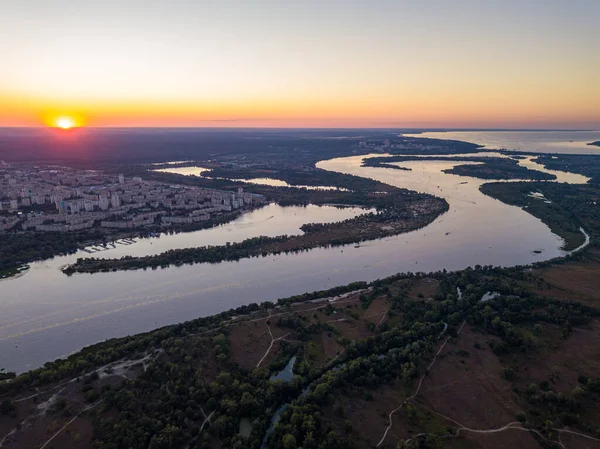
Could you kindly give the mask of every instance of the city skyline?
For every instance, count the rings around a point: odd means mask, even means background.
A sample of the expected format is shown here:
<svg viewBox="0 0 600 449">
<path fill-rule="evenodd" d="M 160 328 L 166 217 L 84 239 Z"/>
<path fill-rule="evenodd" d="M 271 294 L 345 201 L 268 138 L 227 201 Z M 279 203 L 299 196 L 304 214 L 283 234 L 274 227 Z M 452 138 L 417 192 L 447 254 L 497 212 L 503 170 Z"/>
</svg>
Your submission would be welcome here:
<svg viewBox="0 0 600 449">
<path fill-rule="evenodd" d="M 266 2 L 136 2 L 129 3 L 82 1 L 75 7 L 64 1 L 25 0 L 4 7 L 0 25 L 0 49 L 5 63 L 0 75 L 0 127 L 55 125 L 59 117 L 69 117 L 79 126 L 108 127 L 353 127 L 597 129 L 600 125 L 600 60 L 595 43 L 595 26 L 600 16 L 600 3 L 589 0 L 508 2 L 490 1 Z"/>
</svg>

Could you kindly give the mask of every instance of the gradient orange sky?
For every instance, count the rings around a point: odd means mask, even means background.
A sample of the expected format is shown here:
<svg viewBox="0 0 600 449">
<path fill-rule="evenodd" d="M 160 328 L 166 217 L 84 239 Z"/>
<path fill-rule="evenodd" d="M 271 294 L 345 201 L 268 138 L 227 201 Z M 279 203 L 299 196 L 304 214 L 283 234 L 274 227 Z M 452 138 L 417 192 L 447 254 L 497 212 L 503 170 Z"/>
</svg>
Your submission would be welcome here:
<svg viewBox="0 0 600 449">
<path fill-rule="evenodd" d="M 592 0 L 422 0 L 222 1 L 144 0 L 113 1 L 21 0 L 1 6 L 0 30 L 0 126 L 38 126 L 62 115 L 73 116 L 80 125 L 96 126 L 467 127 L 600 128 L 600 56 L 597 27 L 600 22 L 600 1 Z"/>
</svg>

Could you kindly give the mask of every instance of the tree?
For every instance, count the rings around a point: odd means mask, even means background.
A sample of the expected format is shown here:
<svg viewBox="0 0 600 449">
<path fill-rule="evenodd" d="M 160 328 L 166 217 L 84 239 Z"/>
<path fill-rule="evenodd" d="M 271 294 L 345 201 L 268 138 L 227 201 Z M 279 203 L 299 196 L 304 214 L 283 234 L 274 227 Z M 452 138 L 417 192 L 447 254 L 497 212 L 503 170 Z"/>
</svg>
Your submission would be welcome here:
<svg viewBox="0 0 600 449">
<path fill-rule="evenodd" d="M 0 404 L 0 413 L 4 415 L 14 415 L 16 410 L 16 406 L 14 402 L 10 400 L 6 399 Z"/>
<path fill-rule="evenodd" d="M 291 434 L 286 434 L 283 438 L 283 447 L 286 449 L 296 449 L 297 447 L 296 438 Z"/>
</svg>

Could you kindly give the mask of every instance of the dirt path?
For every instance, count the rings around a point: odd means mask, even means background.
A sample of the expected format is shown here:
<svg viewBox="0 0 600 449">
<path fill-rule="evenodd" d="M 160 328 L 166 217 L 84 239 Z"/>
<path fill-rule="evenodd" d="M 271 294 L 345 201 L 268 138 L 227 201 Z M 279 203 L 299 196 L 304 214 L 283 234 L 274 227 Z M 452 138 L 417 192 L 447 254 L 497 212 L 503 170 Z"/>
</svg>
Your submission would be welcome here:
<svg viewBox="0 0 600 449">
<path fill-rule="evenodd" d="M 403 407 L 410 401 L 415 398 L 418 394 L 422 385 L 422 381 L 427 373 L 431 368 L 435 362 L 437 358 L 446 345 L 450 338 L 450 336 L 448 336 L 435 355 L 432 361 L 429 365 L 424 373 L 419 380 L 418 386 L 413 394 L 405 399 L 398 407 L 391 411 L 388 417 L 389 423 L 385 430 L 383 436 L 375 447 L 379 447 L 384 441 L 387 436 L 389 431 L 391 428 L 393 423 L 392 418 L 395 413 Z M 457 333 L 458 336 L 466 323 L 466 319 L 462 324 Z"/>
<path fill-rule="evenodd" d="M 520 422 L 512 422 L 498 428 L 480 429 L 475 429 L 467 427 L 458 422 L 427 407 L 422 404 L 420 405 L 431 412 L 457 425 L 458 427 L 454 433 L 444 435 L 440 435 L 428 433 L 424 433 L 418 434 L 403 442 L 406 444 L 412 440 L 424 436 L 434 436 L 440 438 L 454 438 L 459 436 L 461 432 L 480 434 L 490 434 L 503 432 L 509 430 L 516 430 L 534 433 L 544 440 L 552 444 L 558 444 L 562 449 L 567 449 L 560 440 L 560 432 L 559 435 L 559 440 L 555 441 L 548 438 L 537 430 L 524 427 Z M 554 431 L 561 432 L 561 429 L 551 429 Z M 574 433 L 582 436 L 586 436 L 582 434 Z"/>
<path fill-rule="evenodd" d="M 127 378 L 123 373 L 133 365 L 141 362 L 145 365 L 146 361 L 155 359 L 164 351 L 160 349 L 152 351 L 141 359 L 133 360 L 122 359 L 115 361 L 82 375 L 76 376 L 57 385 L 29 396 L 17 399 L 13 402 L 22 402 L 59 389 L 56 393 L 52 394 L 49 399 L 37 405 L 36 409 L 41 412 L 27 416 L 25 420 L 20 423 L 22 428 L 32 419 L 42 415 L 46 414 L 48 410 L 65 389 L 65 386 L 93 373 L 98 373 L 100 378 L 115 376 Z M 44 449 L 57 436 L 83 413 L 92 409 L 102 402 L 102 398 L 100 401 L 85 407 L 43 444 L 39 449 Z M 0 448 L 4 446 L 4 442 L 18 430 L 15 428 L 0 440 Z M 112 373 L 108 374 L 104 371 L 108 369 L 113 369 Z"/>
<path fill-rule="evenodd" d="M 211 412 L 208 417 L 201 406 L 200 409 L 205 418 L 198 432 L 195 437 L 194 436 L 185 447 L 185 449 L 189 449 L 189 447 L 201 434 L 206 424 L 210 424 L 210 420 L 215 411 Z"/>
<path fill-rule="evenodd" d="M 480 429 L 468 428 L 455 420 L 425 406 L 420 404 L 424 408 L 457 426 L 456 432 L 445 435 L 440 435 L 429 433 L 423 433 L 415 435 L 403 442 L 405 445 L 412 440 L 424 436 L 433 436 L 441 438 L 449 438 L 458 437 L 461 432 L 480 434 L 491 434 L 503 432 L 509 430 L 516 430 L 534 433 L 544 440 L 552 444 L 557 444 L 563 449 L 567 449 L 560 439 L 560 433 L 566 433 L 578 436 L 598 442 L 600 442 L 600 439 L 578 432 L 565 429 L 552 428 L 551 431 L 558 433 L 558 441 L 552 440 L 545 436 L 538 430 L 525 427 L 519 421 L 511 422 L 498 428 Z M 405 405 L 416 397 L 420 390 L 425 374 L 423 374 L 420 379 L 417 388 L 413 394 L 389 414 L 389 424 L 376 447 L 378 447 L 382 444 L 391 428 L 393 415 Z M 438 351 L 427 369 L 428 372 L 435 362 L 437 358 L 447 343 L 450 337 L 448 336 Z M 464 321 L 456 334 L 459 335 L 467 321 Z"/>
<path fill-rule="evenodd" d="M 325 365 L 325 367 L 328 367 L 333 364 L 333 362 L 341 356 L 345 352 L 346 348 L 345 346 L 336 356 Z M 307 364 L 308 366 L 308 363 Z"/>
<path fill-rule="evenodd" d="M 270 344 L 262 358 L 259 361 L 256 366 L 256 368 L 258 368 L 264 360 L 267 357 L 273 346 L 276 341 L 281 340 L 290 335 L 291 333 L 286 334 L 280 337 L 276 338 L 273 336 L 269 322 L 271 315 L 270 310 L 267 319 L 266 323 L 271 340 Z"/>
<path fill-rule="evenodd" d="M 198 436 L 203 430 L 203 429 L 207 423 L 210 423 L 210 420 L 215 411 L 212 411 L 205 419 L 202 424 L 199 430 Z"/>
<path fill-rule="evenodd" d="M 94 408 L 98 405 L 104 401 L 102 400 L 99 401 L 86 407 L 76 415 L 69 421 L 60 429 L 49 439 L 41 446 L 40 445 L 40 449 L 42 449 L 46 448 L 51 441 L 55 438 L 65 429 L 78 418 L 81 414 Z"/>
<path fill-rule="evenodd" d="M 379 327 L 383 322 L 387 316 L 387 315 L 389 311 L 389 309 L 385 311 L 385 312 L 379 321 L 376 326 Z"/>
</svg>

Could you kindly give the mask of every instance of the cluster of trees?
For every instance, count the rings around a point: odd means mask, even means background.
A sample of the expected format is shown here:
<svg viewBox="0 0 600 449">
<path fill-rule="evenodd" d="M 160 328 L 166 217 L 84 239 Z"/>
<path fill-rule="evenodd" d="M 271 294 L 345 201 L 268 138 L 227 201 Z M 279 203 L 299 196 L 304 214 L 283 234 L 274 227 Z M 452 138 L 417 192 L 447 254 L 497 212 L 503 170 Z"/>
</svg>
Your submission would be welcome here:
<svg viewBox="0 0 600 449">
<path fill-rule="evenodd" d="M 19 266 L 31 262 L 51 258 L 58 254 L 66 254 L 76 252 L 80 239 L 89 239 L 98 238 L 97 234 L 93 232 L 85 233 L 53 233 L 31 232 L 26 233 L 18 232 L 10 232 L 12 233 L 0 234 L 0 273 L 14 269 Z"/>
<path fill-rule="evenodd" d="M 77 251 L 80 247 L 93 242 L 107 242 L 116 237 L 130 236 L 146 236 L 153 232 L 161 232 L 165 230 L 158 225 L 152 227 L 148 227 L 141 231 L 127 232 L 103 229 L 91 229 L 65 233 L 53 232 L 16 232 L 0 233 L 0 278 L 3 273 L 12 275 L 19 266 L 36 261 L 48 259 L 58 255 L 72 254 Z M 234 219 L 240 214 L 239 210 L 230 213 L 221 215 L 199 223 L 171 226 L 167 232 L 188 232 L 218 226 Z"/>
<path fill-rule="evenodd" d="M 363 161 L 363 167 L 370 167 L 387 168 L 396 170 L 411 171 L 413 169 L 406 167 L 400 166 L 389 163 L 383 162 L 384 158 L 368 158 Z M 388 159 L 394 159 L 392 157 Z"/>
<path fill-rule="evenodd" d="M 304 170 L 293 169 L 282 167 L 272 168 L 269 166 L 257 166 L 250 168 L 228 165 L 217 168 L 212 168 L 210 175 L 214 177 L 236 179 L 251 179 L 268 177 L 284 181 L 290 185 L 311 186 L 317 187 L 321 186 L 336 187 L 358 192 L 365 191 L 393 191 L 394 187 L 366 178 L 353 175 L 338 173 L 315 168 Z"/>
<path fill-rule="evenodd" d="M 556 179 L 555 175 L 531 169 L 518 165 L 517 161 L 512 159 L 494 158 L 484 158 L 481 164 L 473 165 L 458 165 L 450 169 L 444 170 L 445 173 L 456 174 L 462 176 L 468 176 L 477 178 L 494 180 L 495 179 L 529 179 L 541 181 L 547 181 Z"/>
<path fill-rule="evenodd" d="M 78 272 L 98 272 L 102 271 L 131 270 L 147 268 L 167 267 L 171 265 L 180 266 L 185 264 L 202 263 L 215 263 L 225 261 L 238 260 L 242 258 L 255 257 L 268 254 L 262 250 L 266 244 L 275 244 L 288 241 L 290 237 L 286 235 L 271 237 L 262 236 L 247 239 L 241 242 L 217 246 L 205 246 L 201 247 L 169 250 L 160 254 L 140 257 L 124 256 L 119 259 L 83 258 L 78 258 L 76 263 L 65 268 L 63 272 L 67 274 Z"/>
<path fill-rule="evenodd" d="M 445 157 L 441 160 L 447 161 L 470 162 L 477 162 L 477 165 L 458 165 L 450 169 L 444 170 L 445 173 L 456 174 L 462 176 L 467 176 L 484 179 L 517 179 L 550 180 L 556 179 L 555 175 L 550 174 L 527 168 L 519 165 L 516 159 L 511 159 L 495 157 L 481 157 L 472 156 L 468 157 Z M 376 157 L 365 159 L 363 166 L 379 167 L 408 170 L 406 168 L 400 167 L 390 164 L 390 162 L 423 161 L 423 157 L 413 156 L 392 156 L 390 157 Z M 433 160 L 431 157 L 425 160 Z"/>
<path fill-rule="evenodd" d="M 557 154 L 545 154 L 538 156 L 535 160 L 535 162 L 540 163 L 549 169 L 558 170 L 581 174 L 591 178 L 590 184 L 600 184 L 600 155 Z"/>
</svg>

